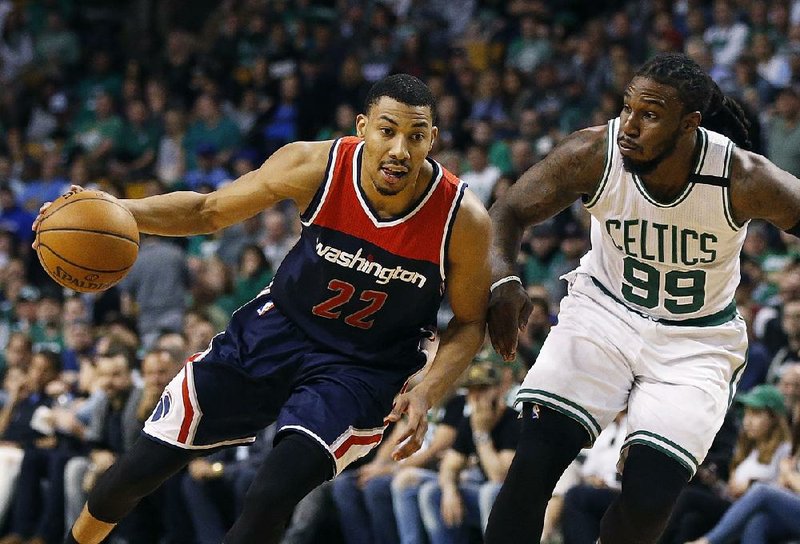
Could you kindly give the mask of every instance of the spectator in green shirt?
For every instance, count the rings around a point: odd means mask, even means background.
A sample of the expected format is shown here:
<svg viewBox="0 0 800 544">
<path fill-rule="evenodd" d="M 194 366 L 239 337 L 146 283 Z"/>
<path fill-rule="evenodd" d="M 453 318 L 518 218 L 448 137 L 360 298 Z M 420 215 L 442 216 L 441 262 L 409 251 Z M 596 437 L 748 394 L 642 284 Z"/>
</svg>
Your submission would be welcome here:
<svg viewBox="0 0 800 544">
<path fill-rule="evenodd" d="M 123 127 L 123 123 L 119 116 L 115 114 L 113 99 L 109 93 L 103 91 L 96 97 L 94 116 L 78 124 L 73 132 L 71 144 L 73 148 L 80 148 L 85 151 L 92 162 L 98 162 L 108 157 L 114 149 L 115 144 L 119 139 Z"/>
<path fill-rule="evenodd" d="M 197 151 L 201 144 L 211 144 L 219 151 L 218 160 L 223 164 L 228 161 L 241 140 L 241 136 L 235 122 L 223 115 L 217 98 L 207 93 L 199 96 L 195 102 L 194 115 L 194 120 L 189 126 L 184 139 L 184 148 L 186 152 L 186 171 L 196 168 L 197 162 Z"/>
<path fill-rule="evenodd" d="M 110 165 L 112 171 L 121 178 L 134 180 L 143 178 L 151 175 L 155 160 L 160 135 L 157 127 L 150 121 L 147 108 L 142 100 L 136 99 L 128 103 L 126 109 L 126 119 L 116 139 L 114 151 L 115 158 Z"/>
</svg>

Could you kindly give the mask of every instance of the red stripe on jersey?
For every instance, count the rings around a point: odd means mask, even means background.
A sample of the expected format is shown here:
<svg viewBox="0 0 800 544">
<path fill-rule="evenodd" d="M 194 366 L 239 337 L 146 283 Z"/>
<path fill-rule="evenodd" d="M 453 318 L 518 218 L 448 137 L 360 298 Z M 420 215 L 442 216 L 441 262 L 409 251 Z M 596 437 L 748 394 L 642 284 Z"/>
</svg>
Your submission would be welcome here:
<svg viewBox="0 0 800 544">
<path fill-rule="evenodd" d="M 188 369 L 184 369 L 184 378 L 182 384 L 182 396 L 184 407 L 184 415 L 177 440 L 181 443 L 186 443 L 191 425 L 194 415 L 194 409 L 191 403 L 188 384 Z M 191 359 L 186 363 L 191 362 Z"/>
<path fill-rule="evenodd" d="M 359 198 L 353 177 L 353 172 L 356 150 L 362 139 L 354 137 L 346 137 L 341 140 L 335 162 L 332 166 L 333 174 L 327 196 L 313 223 L 371 242 L 398 256 L 440 264 L 441 245 L 448 225 L 448 216 L 454 201 L 458 196 L 459 178 L 442 168 L 441 178 L 421 208 L 404 216 L 383 220 L 376 226 L 369 211 L 365 210 Z M 398 223 L 390 226 L 380 223 L 390 223 L 394 221 Z"/>
<path fill-rule="evenodd" d="M 185 367 L 185 365 L 198 359 L 202 356 L 204 352 L 197 352 L 187 358 L 184 364 Z"/>
<path fill-rule="evenodd" d="M 371 435 L 352 435 L 345 440 L 334 452 L 335 459 L 341 459 L 353 445 L 367 445 L 380 442 L 382 437 L 383 432 L 378 432 L 377 434 Z"/>
</svg>

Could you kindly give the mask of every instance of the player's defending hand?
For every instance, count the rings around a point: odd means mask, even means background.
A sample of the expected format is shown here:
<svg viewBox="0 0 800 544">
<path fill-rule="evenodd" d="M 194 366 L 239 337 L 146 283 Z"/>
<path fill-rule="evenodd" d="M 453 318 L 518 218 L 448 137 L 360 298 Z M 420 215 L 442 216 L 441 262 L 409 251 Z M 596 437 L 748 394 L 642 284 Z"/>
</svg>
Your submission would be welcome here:
<svg viewBox="0 0 800 544">
<path fill-rule="evenodd" d="M 33 223 L 31 228 L 33 232 L 37 232 L 40 223 L 47 209 L 51 206 L 52 202 L 46 202 L 39 208 L 38 214 Z M 76 193 L 84 190 L 83 188 L 77 185 L 71 185 L 68 193 Z M 38 245 L 38 237 L 35 237 L 32 243 L 33 249 L 37 249 Z"/>
<path fill-rule="evenodd" d="M 407 458 L 420 449 L 427 430 L 427 412 L 430 407 L 427 398 L 419 386 L 406 393 L 400 394 L 396 399 L 391 413 L 385 418 L 384 422 L 396 422 L 400 420 L 403 414 L 407 415 L 406 427 L 397 439 L 395 448 L 392 453 L 392 458 L 397 461 Z"/>
<path fill-rule="evenodd" d="M 525 329 L 532 309 L 530 298 L 519 282 L 511 281 L 497 286 L 491 293 L 488 310 L 487 321 L 490 338 L 495 351 L 502 356 L 505 361 L 511 361 L 515 359 L 518 339 L 518 332 Z"/>
</svg>

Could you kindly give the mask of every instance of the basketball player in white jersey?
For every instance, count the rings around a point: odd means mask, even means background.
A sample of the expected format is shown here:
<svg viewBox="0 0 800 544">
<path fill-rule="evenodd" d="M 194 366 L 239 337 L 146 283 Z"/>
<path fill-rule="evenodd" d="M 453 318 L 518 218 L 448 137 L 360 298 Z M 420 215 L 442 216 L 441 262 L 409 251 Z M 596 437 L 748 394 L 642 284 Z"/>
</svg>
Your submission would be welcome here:
<svg viewBox="0 0 800 544">
<path fill-rule="evenodd" d="M 516 399 L 523 405 L 522 433 L 515 458 L 488 522 L 486 543 L 539 542 L 545 508 L 557 479 L 583 446 L 588 446 L 620 410 L 628 409 L 628 432 L 621 455 L 622 493 L 604 515 L 599 540 L 605 544 L 650 543 L 658 540 L 678 494 L 703 460 L 729 406 L 745 362 L 747 343 L 745 325 L 732 302 L 739 279 L 739 257 L 748 221 L 759 217 L 795 235 L 800 231 L 800 180 L 749 150 L 747 123 L 742 112 L 693 61 L 678 53 L 657 56 L 639 70 L 625 90 L 621 115 L 604 126 L 581 130 L 567 137 L 550 155 L 529 170 L 490 211 L 496 232 L 493 242 L 493 284 L 488 320 L 493 346 L 507 361 L 515 357 L 518 330 L 527 320 L 531 304 L 514 271 L 523 227 L 545 220 L 581 198 L 592 216 L 591 247 L 576 270 L 566 275 L 570 291 L 561 304 L 559 318 Z"/>
</svg>

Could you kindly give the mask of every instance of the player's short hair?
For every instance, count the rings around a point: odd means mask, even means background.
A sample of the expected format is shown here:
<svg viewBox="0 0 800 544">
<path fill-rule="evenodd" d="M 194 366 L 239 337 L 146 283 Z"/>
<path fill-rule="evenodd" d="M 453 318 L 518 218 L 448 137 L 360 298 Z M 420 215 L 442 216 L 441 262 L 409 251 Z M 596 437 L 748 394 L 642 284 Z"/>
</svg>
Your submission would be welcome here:
<svg viewBox="0 0 800 544">
<path fill-rule="evenodd" d="M 740 105 L 733 99 L 724 95 L 711 77 L 692 59 L 681 53 L 664 53 L 654 57 L 647 62 L 635 73 L 634 77 L 643 77 L 674 88 L 684 106 L 684 113 L 699 111 L 703 117 L 702 126 L 723 134 L 745 149 L 750 149 L 749 128 L 750 123 Z"/>
<path fill-rule="evenodd" d="M 434 123 L 436 116 L 436 110 L 435 99 L 430 89 L 423 81 L 416 77 L 408 74 L 396 74 L 387 77 L 375 83 L 370 89 L 365 100 L 364 112 L 367 113 L 372 106 L 385 96 L 407 105 L 414 106 L 427 106 L 430 110 Z"/>
</svg>

